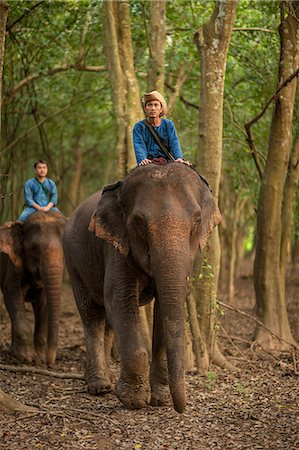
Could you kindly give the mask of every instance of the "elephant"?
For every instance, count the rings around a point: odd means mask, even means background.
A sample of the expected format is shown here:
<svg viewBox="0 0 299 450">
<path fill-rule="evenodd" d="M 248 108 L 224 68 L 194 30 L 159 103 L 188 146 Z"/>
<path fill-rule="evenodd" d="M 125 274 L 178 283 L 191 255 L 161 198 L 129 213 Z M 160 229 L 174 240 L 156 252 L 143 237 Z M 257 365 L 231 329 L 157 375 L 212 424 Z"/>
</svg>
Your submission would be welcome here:
<svg viewBox="0 0 299 450">
<path fill-rule="evenodd" d="M 85 377 L 89 394 L 99 395 L 112 388 L 104 349 L 106 320 L 115 333 L 120 356 L 120 374 L 115 390 L 117 397 L 129 409 L 141 408 L 149 404 L 158 406 L 169 404 L 169 388 L 175 410 L 181 413 L 186 405 L 184 358 L 184 322 L 185 300 L 189 275 L 197 252 L 205 247 L 209 232 L 221 221 L 221 215 L 207 182 L 192 168 L 180 163 L 169 163 L 163 166 L 152 164 L 136 167 L 123 180 L 107 186 L 84 201 L 69 217 L 63 236 L 63 243 L 65 259 L 78 309 L 83 323 L 86 345 Z M 150 363 L 142 337 L 138 307 L 151 301 L 154 297 L 152 358 Z"/>
<path fill-rule="evenodd" d="M 11 320 L 11 354 L 20 361 L 26 363 L 36 362 L 45 363 L 50 367 L 54 366 L 57 353 L 62 281 L 64 266 L 64 260 L 62 244 L 62 234 L 67 220 L 61 213 L 51 211 L 33 213 L 23 224 L 19 221 L 6 222 L 0 228 L 0 284 L 5 304 Z M 34 331 L 30 320 L 26 315 L 25 302 L 31 302 L 33 308 L 35 320 Z"/>
</svg>

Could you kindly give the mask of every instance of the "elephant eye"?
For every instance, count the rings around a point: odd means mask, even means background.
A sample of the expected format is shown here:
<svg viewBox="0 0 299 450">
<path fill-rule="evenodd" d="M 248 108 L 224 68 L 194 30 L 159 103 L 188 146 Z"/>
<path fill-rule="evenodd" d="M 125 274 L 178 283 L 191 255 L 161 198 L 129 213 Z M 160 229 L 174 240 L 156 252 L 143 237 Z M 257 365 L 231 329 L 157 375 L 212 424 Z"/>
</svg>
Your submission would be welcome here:
<svg viewBox="0 0 299 450">
<path fill-rule="evenodd" d="M 196 230 L 200 224 L 201 222 L 201 216 L 199 214 L 194 217 L 192 226 L 191 231 L 192 232 L 196 231 Z"/>
<path fill-rule="evenodd" d="M 32 244 L 29 249 L 29 252 L 34 255 L 37 255 L 39 250 L 37 244 Z"/>
<path fill-rule="evenodd" d="M 133 217 L 133 218 L 131 222 L 134 230 L 139 236 L 145 239 L 147 234 L 147 230 L 145 221 L 143 217 L 141 215 L 137 214 Z"/>
</svg>

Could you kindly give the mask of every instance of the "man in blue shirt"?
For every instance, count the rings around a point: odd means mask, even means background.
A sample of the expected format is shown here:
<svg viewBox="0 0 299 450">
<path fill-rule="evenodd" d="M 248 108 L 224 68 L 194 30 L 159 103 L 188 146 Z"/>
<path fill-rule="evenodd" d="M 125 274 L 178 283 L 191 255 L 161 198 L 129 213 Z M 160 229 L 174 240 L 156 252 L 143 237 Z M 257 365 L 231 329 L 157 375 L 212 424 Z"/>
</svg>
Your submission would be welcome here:
<svg viewBox="0 0 299 450">
<path fill-rule="evenodd" d="M 163 96 L 157 91 L 152 91 L 152 92 L 145 94 L 142 98 L 143 107 L 147 121 L 151 124 L 158 135 L 160 139 L 167 148 L 174 158 L 176 162 L 184 163 L 188 165 L 192 165 L 188 161 L 184 161 L 182 151 L 174 123 L 170 120 L 162 117 L 167 111 L 167 105 Z M 166 163 L 166 156 L 150 132 L 144 120 L 143 120 L 136 123 L 133 129 L 133 141 L 136 160 L 138 165 L 146 165 L 152 163 L 157 158 L 165 158 Z"/>
<path fill-rule="evenodd" d="M 48 172 L 48 164 L 43 160 L 39 160 L 35 162 L 34 166 L 36 177 L 27 180 L 24 186 L 24 192 L 25 208 L 17 220 L 23 222 L 32 214 L 38 211 L 48 212 L 49 210 L 60 212 L 55 206 L 58 200 L 58 194 L 56 185 L 54 181 L 46 177 Z"/>
</svg>

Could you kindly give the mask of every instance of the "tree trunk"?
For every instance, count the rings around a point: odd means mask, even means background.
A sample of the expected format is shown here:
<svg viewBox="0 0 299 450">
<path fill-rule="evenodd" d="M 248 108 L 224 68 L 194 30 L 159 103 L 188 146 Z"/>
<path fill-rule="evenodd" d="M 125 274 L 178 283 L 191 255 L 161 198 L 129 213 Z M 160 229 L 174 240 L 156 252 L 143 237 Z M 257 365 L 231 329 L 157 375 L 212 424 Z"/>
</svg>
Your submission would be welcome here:
<svg viewBox="0 0 299 450">
<path fill-rule="evenodd" d="M 116 147 L 118 162 L 118 176 L 123 177 L 126 172 L 126 166 L 127 162 L 126 153 L 126 144 L 125 140 L 126 132 L 125 106 L 126 98 L 126 94 L 125 81 L 123 77 L 119 51 L 118 38 L 118 34 L 117 30 L 119 26 L 116 11 L 115 13 L 116 2 L 105 0 L 103 3 L 104 27 L 104 44 L 108 67 L 111 79 L 113 98 L 113 103 L 115 114 L 117 129 L 117 142 Z"/>
<path fill-rule="evenodd" d="M 296 77 L 282 89 L 277 96 L 273 115 L 266 163 L 259 196 L 257 220 L 256 256 L 254 266 L 254 280 L 257 304 L 257 312 L 260 319 L 266 327 L 284 340 L 277 339 L 262 327 L 257 326 L 255 337 L 258 343 L 269 350 L 283 350 L 294 342 L 289 325 L 284 294 L 284 275 L 281 271 L 282 202 L 288 167 L 292 138 L 292 124 L 294 103 L 297 83 Z M 298 67 L 299 57 L 299 38 L 298 34 L 299 2 L 285 2 L 281 4 L 282 14 L 282 21 L 280 27 L 281 49 L 278 79 L 279 84 L 292 74 Z M 287 17 L 283 16 L 287 11 Z"/>
<path fill-rule="evenodd" d="M 181 89 L 183 85 L 186 81 L 188 77 L 189 73 L 191 69 L 191 64 L 190 66 L 186 68 L 186 66 L 182 65 L 179 69 L 177 73 L 176 80 L 173 87 L 172 91 L 168 96 L 169 99 L 168 104 L 168 115 L 171 116 L 173 110 L 175 105 L 175 103 L 180 94 Z"/>
<path fill-rule="evenodd" d="M 222 123 L 224 79 L 227 55 L 233 23 L 236 11 L 237 2 L 232 0 L 224 1 L 216 1 L 214 12 L 210 19 L 195 35 L 195 40 L 200 57 L 201 63 L 199 138 L 198 168 L 208 179 L 215 197 L 218 198 L 221 171 L 222 149 Z M 197 288 L 197 300 L 201 330 L 210 359 L 222 366 L 226 363 L 216 344 L 215 333 L 216 311 L 216 297 L 219 273 L 220 259 L 220 249 L 218 229 L 216 227 L 210 236 L 207 247 L 203 255 L 202 279 Z M 195 274 L 197 280 L 199 273 Z"/>
<path fill-rule="evenodd" d="M 294 213 L 296 198 L 296 193 L 299 177 L 299 134 L 297 131 L 297 134 L 294 147 L 293 147 L 290 159 L 286 183 L 284 190 L 282 210 L 281 221 L 282 219 L 282 236 L 281 245 L 280 266 L 283 296 L 285 297 L 285 278 L 288 254 L 288 249 L 291 243 L 291 237 L 293 225 Z"/>
<path fill-rule="evenodd" d="M 148 77 L 148 91 L 157 90 L 163 94 L 164 90 L 165 70 L 165 54 L 166 32 L 166 0 L 151 0 L 150 5 L 151 21 L 149 39 L 149 47 L 150 53 Z"/>
<path fill-rule="evenodd" d="M 190 327 L 188 322 L 185 322 L 185 370 L 186 372 L 190 371 L 194 368 L 195 364 L 195 360 L 193 350 L 192 337 Z"/>
<path fill-rule="evenodd" d="M 2 149 L 2 145 L 3 141 L 2 136 L 2 87 L 3 69 L 5 48 L 6 26 L 7 19 L 8 15 L 8 3 L 4 0 L 0 0 L 0 150 Z M 0 155 L 0 162 L 1 170 L 2 174 L 0 174 L 0 196 L 5 194 L 5 188 L 7 184 L 7 178 L 5 175 L 6 172 L 4 166 L 6 166 L 2 160 L 3 156 Z M 2 223 L 2 218 L 4 207 L 4 201 L 1 201 L 0 212 L 0 218 Z"/>
<path fill-rule="evenodd" d="M 125 0 L 114 2 L 106 0 L 103 3 L 103 11 L 105 19 L 105 47 L 108 65 L 112 83 L 113 99 L 117 125 L 118 139 L 116 148 L 118 157 L 118 177 L 124 177 L 127 171 L 136 165 L 132 139 L 132 130 L 135 123 L 143 118 L 139 88 L 135 73 L 133 57 L 132 42 L 130 28 L 129 3 Z"/>
<path fill-rule="evenodd" d="M 80 188 L 83 165 L 83 153 L 80 144 L 80 138 L 76 137 L 74 145 L 72 174 L 68 191 L 68 204 L 66 208 L 65 206 L 66 216 L 70 215 L 73 210 L 77 207 L 80 199 Z"/>
<path fill-rule="evenodd" d="M 4 59 L 5 45 L 6 29 L 6 25 L 8 14 L 8 5 L 6 1 L 4 0 L 0 0 L 0 149 L 2 140 L 1 137 L 2 136 L 1 129 L 1 117 L 2 91 L 2 83 L 3 69 Z"/>
<path fill-rule="evenodd" d="M 2 129 L 1 125 L 2 121 L 2 112 L 1 108 L 2 92 L 2 82 L 3 66 L 5 47 L 6 25 L 8 14 L 8 6 L 6 1 L 0 0 L 0 150 L 2 146 Z M 35 408 L 28 407 L 20 402 L 14 399 L 0 389 L 0 410 L 6 413 L 12 413 L 16 411 L 36 411 Z"/>
<path fill-rule="evenodd" d="M 209 364 L 209 359 L 206 346 L 204 345 L 204 341 L 202 337 L 198 319 L 197 314 L 196 301 L 194 297 L 194 291 L 191 286 L 187 295 L 187 307 L 189 319 L 191 334 L 192 332 L 192 343 L 196 366 L 197 370 L 201 375 L 205 375 L 208 370 Z"/>
</svg>

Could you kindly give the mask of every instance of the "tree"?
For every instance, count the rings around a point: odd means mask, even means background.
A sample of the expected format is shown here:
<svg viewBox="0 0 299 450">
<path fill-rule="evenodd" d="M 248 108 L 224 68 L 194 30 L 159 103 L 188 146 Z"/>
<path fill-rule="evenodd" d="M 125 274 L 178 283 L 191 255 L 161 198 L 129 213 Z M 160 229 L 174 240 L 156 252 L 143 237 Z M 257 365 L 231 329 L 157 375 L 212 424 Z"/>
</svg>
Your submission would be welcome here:
<svg viewBox="0 0 299 450">
<path fill-rule="evenodd" d="M 112 84 L 113 100 L 118 133 L 117 147 L 118 159 L 118 176 L 123 177 L 135 164 L 135 158 L 132 140 L 132 133 L 133 125 L 143 117 L 140 99 L 139 87 L 135 73 L 130 25 L 129 4 L 127 0 L 121 0 L 117 2 L 113 2 L 105 0 L 103 6 L 105 25 L 105 41 L 106 55 Z"/>
<path fill-rule="evenodd" d="M 257 217 L 256 252 L 254 267 L 254 281 L 256 296 L 258 316 L 270 333 L 263 327 L 258 326 L 256 330 L 256 341 L 264 347 L 270 350 L 282 350 L 294 343 L 289 324 L 285 301 L 284 289 L 285 265 L 281 266 L 282 222 L 283 218 L 282 213 L 283 196 L 287 174 L 292 140 L 292 124 L 294 104 L 297 83 L 298 79 L 294 78 L 277 93 L 272 119 L 268 150 L 265 168 L 262 174 L 262 182 L 259 197 Z M 298 67 L 299 59 L 299 39 L 298 35 L 299 3 L 295 1 L 289 1 L 281 3 L 281 21 L 280 30 L 281 48 L 278 78 L 278 84 L 282 84 Z"/>
<path fill-rule="evenodd" d="M 8 14 L 8 6 L 6 0 L 0 0 L 0 145 L 2 141 L 1 114 L 2 85 L 2 81 L 3 65 L 5 48 L 6 26 Z M 7 394 L 3 392 L 0 387 L 0 410 L 5 412 L 26 411 L 36 411 L 36 409 L 28 407 L 20 402 L 14 399 Z"/>
<path fill-rule="evenodd" d="M 6 31 L 6 27 L 8 12 L 8 6 L 6 1 L 5 0 L 1 0 L 0 3 L 0 137 L 1 135 L 1 111 L 2 89 L 2 76 L 3 72 L 4 56 L 5 43 Z M 1 141 L 0 139 L 0 143 L 1 145 Z"/>
<path fill-rule="evenodd" d="M 195 35 L 195 40 L 201 60 L 200 105 L 199 126 L 199 149 L 197 162 L 200 172 L 207 177 L 215 197 L 218 198 L 221 172 L 222 153 L 223 107 L 223 101 L 224 81 L 228 48 L 236 10 L 237 2 L 233 0 L 224 1 L 216 0 L 214 11 L 209 21 L 198 30 Z M 200 323 L 201 335 L 205 349 L 202 360 L 207 366 L 211 360 L 222 366 L 226 363 L 218 347 L 215 337 L 216 301 L 220 262 L 220 247 L 218 230 L 214 229 L 210 237 L 206 249 L 203 255 L 203 264 L 197 263 L 195 273 L 197 306 L 200 317 Z M 201 276 L 199 276 L 199 266 L 201 266 Z"/>
<path fill-rule="evenodd" d="M 166 0 L 151 0 L 150 5 L 151 18 L 150 27 L 149 42 L 148 42 L 150 54 L 148 76 L 148 90 L 150 91 L 155 89 L 159 91 L 163 94 L 164 90 L 165 72 L 165 54 L 166 32 Z"/>
<path fill-rule="evenodd" d="M 4 59 L 5 45 L 6 31 L 6 27 L 8 12 L 8 6 L 6 0 L 1 0 L 0 3 L 0 151 L 2 147 L 2 83 L 3 71 Z M 4 196 L 4 190 L 2 190 L 3 182 L 4 176 L 5 178 L 5 173 L 0 173 L 0 195 L 1 201 Z M 2 169 L 3 171 L 3 164 L 1 164 Z M 1 160 L 1 154 L 0 156 L 0 162 Z"/>
</svg>

